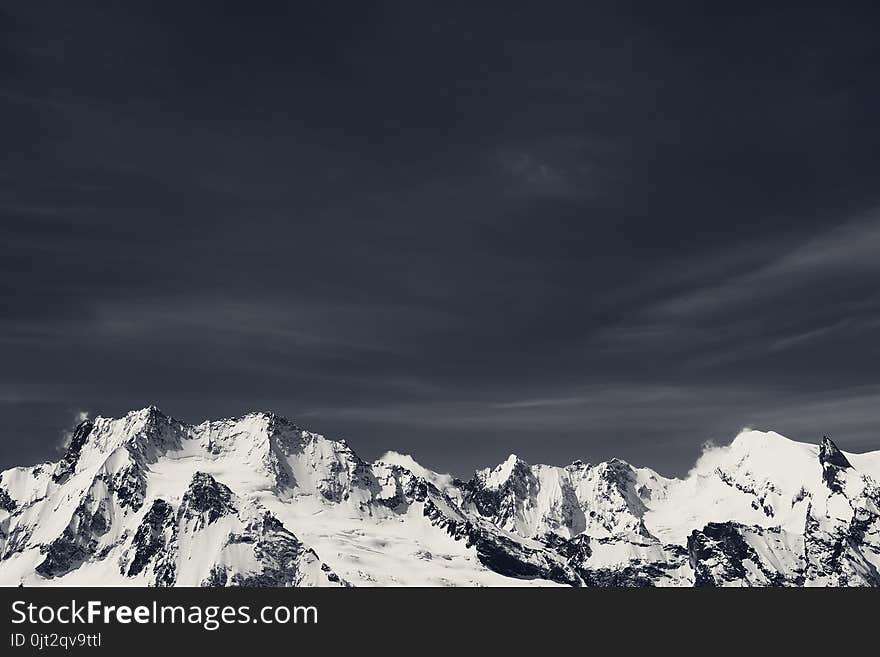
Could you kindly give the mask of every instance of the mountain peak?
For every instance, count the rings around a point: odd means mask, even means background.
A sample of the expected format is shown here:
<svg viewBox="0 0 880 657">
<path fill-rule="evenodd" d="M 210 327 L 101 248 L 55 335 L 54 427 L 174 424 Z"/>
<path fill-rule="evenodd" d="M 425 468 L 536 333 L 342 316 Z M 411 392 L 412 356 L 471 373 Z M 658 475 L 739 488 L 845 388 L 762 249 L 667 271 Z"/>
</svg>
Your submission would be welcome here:
<svg viewBox="0 0 880 657">
<path fill-rule="evenodd" d="M 512 469 L 516 467 L 519 463 L 525 463 L 514 453 L 512 453 L 497 467 L 505 469 Z"/>
<path fill-rule="evenodd" d="M 628 462 L 622 459 L 615 457 L 613 457 L 605 463 L 606 468 L 613 470 L 617 470 L 621 469 L 632 470 L 633 466 Z"/>
<path fill-rule="evenodd" d="M 233 495 L 231 490 L 208 473 L 197 471 L 192 477 L 188 488 L 183 497 L 181 507 L 185 513 L 196 516 L 203 516 L 206 524 L 210 524 L 222 516 L 236 511 L 232 503 Z"/>
<path fill-rule="evenodd" d="M 376 462 L 378 464 L 385 464 L 393 466 L 401 467 L 419 477 L 431 483 L 440 490 L 444 490 L 454 485 L 454 478 L 448 474 L 439 473 L 424 467 L 410 455 L 391 450 L 384 453 Z"/>
<path fill-rule="evenodd" d="M 851 468 L 852 466 L 849 461 L 842 452 L 830 438 L 823 436 L 819 450 L 819 459 L 823 466 L 829 465 L 839 468 Z"/>
<path fill-rule="evenodd" d="M 242 416 L 244 418 L 257 418 L 264 419 L 271 422 L 275 421 L 279 421 L 286 424 L 290 424 L 289 420 L 271 411 L 263 410 L 254 410 L 256 411 L 251 411 Z"/>
<path fill-rule="evenodd" d="M 130 411 L 126 416 L 146 419 L 153 418 L 167 418 L 169 417 L 156 406 L 153 403 L 141 409 Z"/>
<path fill-rule="evenodd" d="M 497 488 L 503 485 L 513 477 L 521 476 L 530 473 L 530 465 L 511 452 L 508 458 L 493 469 L 487 468 L 480 472 L 485 485 L 489 488 Z"/>
<path fill-rule="evenodd" d="M 266 431 L 271 434 L 284 433 L 301 433 L 305 430 L 295 422 L 287 417 L 268 410 L 256 410 L 237 417 L 227 419 L 226 422 L 238 424 L 248 424 L 261 427 L 261 431 Z"/>
<path fill-rule="evenodd" d="M 731 445 L 746 449 L 763 447 L 782 446 L 793 441 L 774 431 L 765 431 L 748 428 L 743 428 L 734 439 Z"/>
<path fill-rule="evenodd" d="M 374 463 L 365 462 L 343 443 L 295 426 L 282 416 L 263 411 L 191 425 L 172 419 L 152 405 L 121 416 L 83 422 L 71 433 L 66 455 L 56 463 L 0 471 L 0 584 L 72 584 L 88 580 L 115 585 L 328 585 L 349 580 L 357 584 L 495 584 L 516 578 L 569 584 L 620 585 L 757 584 L 880 585 L 880 580 L 865 562 L 880 550 L 876 529 L 880 524 L 873 480 L 880 479 L 880 453 L 846 455 L 826 436 L 819 445 L 795 442 L 773 432 L 743 431 L 731 445 L 708 449 L 687 478 L 671 480 L 615 457 L 592 465 L 576 461 L 568 466 L 530 465 L 514 453 L 465 482 L 427 469 L 405 453 L 388 452 Z"/>
<path fill-rule="evenodd" d="M 832 440 L 824 435 L 819 448 L 819 461 L 822 467 L 823 473 L 823 479 L 830 489 L 834 492 L 842 492 L 843 489 L 842 480 L 839 475 L 845 470 L 853 468 L 849 461 Z"/>
</svg>

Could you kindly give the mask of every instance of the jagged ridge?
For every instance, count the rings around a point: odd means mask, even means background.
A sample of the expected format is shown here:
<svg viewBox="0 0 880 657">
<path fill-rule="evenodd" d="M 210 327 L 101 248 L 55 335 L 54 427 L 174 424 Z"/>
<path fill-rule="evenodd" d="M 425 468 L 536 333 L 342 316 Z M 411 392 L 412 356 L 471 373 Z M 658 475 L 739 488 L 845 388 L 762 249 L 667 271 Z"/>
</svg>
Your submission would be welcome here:
<svg viewBox="0 0 880 657">
<path fill-rule="evenodd" d="M 269 412 L 187 426 L 151 406 L 118 419 L 99 418 L 79 424 L 59 462 L 8 470 L 0 474 L 0 584 L 124 584 L 162 586 L 335 586 L 352 584 L 502 585 L 532 583 L 577 586 L 880 586 L 880 494 L 877 487 L 880 453 L 845 456 L 827 436 L 818 446 L 796 443 L 774 433 L 743 432 L 728 446 L 707 450 L 686 479 L 671 479 L 616 459 L 595 465 L 577 461 L 565 467 L 531 465 L 513 455 L 497 467 L 480 470 L 467 482 L 427 470 L 405 455 L 390 453 L 372 464 L 362 459 L 343 441 L 330 440 Z"/>
</svg>

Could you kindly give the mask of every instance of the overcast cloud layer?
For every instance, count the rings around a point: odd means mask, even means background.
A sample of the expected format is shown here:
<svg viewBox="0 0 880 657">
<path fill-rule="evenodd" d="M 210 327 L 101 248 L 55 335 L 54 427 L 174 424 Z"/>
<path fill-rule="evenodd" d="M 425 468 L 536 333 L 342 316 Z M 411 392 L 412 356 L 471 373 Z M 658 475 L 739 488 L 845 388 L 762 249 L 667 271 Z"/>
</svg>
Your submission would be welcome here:
<svg viewBox="0 0 880 657">
<path fill-rule="evenodd" d="M 188 422 L 269 408 L 319 432 L 345 436 L 367 459 L 393 448 L 436 468 L 464 474 L 516 452 L 528 460 L 560 463 L 618 456 L 674 475 L 687 471 L 705 440 L 728 442 L 741 427 L 771 428 L 808 442 L 828 433 L 850 450 L 880 449 L 880 185 L 880 43 L 871 10 L 836 15 L 798 5 L 790 12 L 673 9 L 669 3 L 586 9 L 581 4 L 477 9 L 471 4 L 290 3 L 285 9 L 142 3 L 140 8 L 85 3 L 3 2 L 0 21 L 0 468 L 52 458 L 80 413 L 114 415 L 152 403 Z"/>
</svg>

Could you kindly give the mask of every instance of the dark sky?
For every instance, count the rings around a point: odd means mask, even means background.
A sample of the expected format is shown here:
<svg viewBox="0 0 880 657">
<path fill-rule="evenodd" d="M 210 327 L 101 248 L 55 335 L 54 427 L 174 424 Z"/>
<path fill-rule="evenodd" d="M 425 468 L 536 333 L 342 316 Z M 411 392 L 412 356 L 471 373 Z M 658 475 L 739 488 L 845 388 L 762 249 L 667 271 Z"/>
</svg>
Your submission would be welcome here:
<svg viewBox="0 0 880 657">
<path fill-rule="evenodd" d="M 345 437 L 367 459 L 393 447 L 435 468 L 463 475 L 515 453 L 535 462 L 597 461 L 615 455 L 672 475 L 686 472 L 706 439 L 726 443 L 744 426 L 773 429 L 808 442 L 828 433 L 850 450 L 880 449 L 880 54 L 876 16 L 828 3 L 821 9 L 753 10 L 740 2 L 721 14 L 717 3 L 569 4 L 379 3 L 191 3 L 0 2 L 0 468 L 55 458 L 61 437 L 79 413 L 115 415 L 153 403 L 187 422 L 269 408 L 319 432 Z"/>
</svg>

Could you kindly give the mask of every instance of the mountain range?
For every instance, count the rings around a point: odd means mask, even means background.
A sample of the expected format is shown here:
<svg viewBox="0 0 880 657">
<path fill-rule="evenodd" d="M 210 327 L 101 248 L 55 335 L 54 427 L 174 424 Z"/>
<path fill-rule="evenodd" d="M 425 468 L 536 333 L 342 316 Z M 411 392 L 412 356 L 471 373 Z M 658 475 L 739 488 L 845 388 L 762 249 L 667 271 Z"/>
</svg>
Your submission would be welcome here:
<svg viewBox="0 0 880 657">
<path fill-rule="evenodd" d="M 773 432 L 744 430 L 729 445 L 708 447 L 685 478 L 668 478 L 617 459 L 594 464 L 577 461 L 566 466 L 530 465 L 513 454 L 497 467 L 479 470 L 467 481 L 427 469 L 406 455 L 390 451 L 373 463 L 360 458 L 347 443 L 304 430 L 283 417 L 263 412 L 190 426 L 151 406 L 116 419 L 99 417 L 78 424 L 60 461 L 10 469 L 0 473 L 0 586 L 220 586 L 880 586 L 880 451 L 858 454 L 843 453 L 827 436 L 817 444 L 798 443 Z"/>
</svg>

